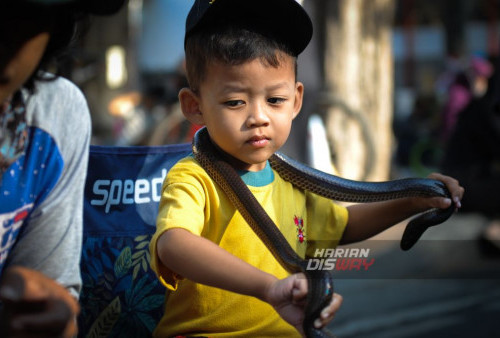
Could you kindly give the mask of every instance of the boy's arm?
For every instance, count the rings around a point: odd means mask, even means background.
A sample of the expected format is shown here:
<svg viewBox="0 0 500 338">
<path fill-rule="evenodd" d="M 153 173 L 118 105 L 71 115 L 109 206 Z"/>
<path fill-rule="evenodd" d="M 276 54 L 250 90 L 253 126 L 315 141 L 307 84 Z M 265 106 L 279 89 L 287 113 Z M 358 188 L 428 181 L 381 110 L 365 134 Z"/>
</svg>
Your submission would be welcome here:
<svg viewBox="0 0 500 338">
<path fill-rule="evenodd" d="M 432 208 L 439 208 L 444 209 L 449 207 L 453 201 L 459 209 L 460 201 L 463 197 L 464 189 L 460 186 L 458 181 L 448 176 L 435 173 L 428 176 L 430 178 L 437 179 L 445 183 L 451 194 L 451 199 L 439 197 L 425 198 L 406 198 L 388 201 L 353 205 L 348 207 L 349 216 L 348 223 L 341 240 L 339 244 L 347 244 L 359 241 L 365 240 L 410 217 L 418 213 L 423 212 Z"/>
<path fill-rule="evenodd" d="M 305 300 L 307 293 L 307 279 L 301 274 L 296 274 L 281 280 L 251 265 L 226 251 L 207 239 L 193 234 L 186 230 L 179 228 L 175 228 L 165 232 L 158 238 L 157 249 L 161 263 L 171 270 L 180 275 L 195 282 L 254 297 L 266 302 L 273 306 L 282 318 L 295 327 L 299 332 L 303 333 L 302 323 L 304 318 Z M 331 321 L 342 302 L 342 296 L 335 294 L 331 303 L 321 312 L 321 317 L 316 320 L 315 325 L 319 328 Z"/>
<path fill-rule="evenodd" d="M 254 297 L 266 301 L 266 292 L 277 279 L 276 277 L 258 269 L 224 250 L 214 243 L 202 237 L 193 234 L 186 230 L 179 228 L 174 228 L 162 234 L 159 238 L 157 244 L 159 258 L 163 265 L 180 275 L 195 282 Z"/>
</svg>

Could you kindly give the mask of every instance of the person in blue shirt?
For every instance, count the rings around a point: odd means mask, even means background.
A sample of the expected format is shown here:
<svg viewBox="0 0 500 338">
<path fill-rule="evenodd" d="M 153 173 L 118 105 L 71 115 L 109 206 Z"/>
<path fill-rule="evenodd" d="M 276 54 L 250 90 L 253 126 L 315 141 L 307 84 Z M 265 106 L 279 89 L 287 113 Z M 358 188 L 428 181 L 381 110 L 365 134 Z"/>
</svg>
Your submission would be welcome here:
<svg viewBox="0 0 500 338">
<path fill-rule="evenodd" d="M 91 14 L 112 14 L 120 8 L 125 0 L 3 0 L 0 5 L 0 236 L 0 336 L 47 337 L 73 337 L 77 332 L 76 317 L 79 311 L 78 298 L 81 286 L 79 267 L 82 231 L 83 195 L 91 130 L 90 116 L 85 98 L 78 88 L 68 80 L 49 73 L 45 69 L 54 69 L 56 57 L 74 41 L 77 26 Z"/>
</svg>

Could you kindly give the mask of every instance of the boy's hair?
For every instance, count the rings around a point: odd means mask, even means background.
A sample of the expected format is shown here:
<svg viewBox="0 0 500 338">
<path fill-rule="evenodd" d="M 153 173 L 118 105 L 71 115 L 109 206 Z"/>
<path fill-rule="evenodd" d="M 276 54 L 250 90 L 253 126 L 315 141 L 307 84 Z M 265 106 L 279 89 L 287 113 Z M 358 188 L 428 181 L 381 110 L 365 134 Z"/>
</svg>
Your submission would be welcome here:
<svg viewBox="0 0 500 338">
<path fill-rule="evenodd" d="M 285 44 L 247 28 L 230 25 L 224 26 L 220 26 L 210 27 L 210 29 L 197 31 L 189 36 L 185 43 L 186 64 L 187 80 L 192 91 L 197 92 L 201 83 L 204 79 L 208 68 L 212 62 L 219 62 L 226 65 L 238 65 L 252 60 L 259 59 L 265 65 L 278 68 L 286 54 L 293 59 L 294 67 L 294 71 L 297 75 L 297 58 L 289 48 Z"/>
<path fill-rule="evenodd" d="M 312 36 L 313 26 L 308 14 L 296 0 L 195 0 L 186 20 L 186 28 L 185 43 L 187 78 L 191 89 L 196 92 L 204 78 L 207 68 L 211 62 L 219 62 L 229 65 L 237 65 L 251 60 L 258 59 L 265 64 L 274 67 L 278 67 L 287 55 L 293 58 L 296 75 L 296 58 L 307 46 Z"/>
</svg>

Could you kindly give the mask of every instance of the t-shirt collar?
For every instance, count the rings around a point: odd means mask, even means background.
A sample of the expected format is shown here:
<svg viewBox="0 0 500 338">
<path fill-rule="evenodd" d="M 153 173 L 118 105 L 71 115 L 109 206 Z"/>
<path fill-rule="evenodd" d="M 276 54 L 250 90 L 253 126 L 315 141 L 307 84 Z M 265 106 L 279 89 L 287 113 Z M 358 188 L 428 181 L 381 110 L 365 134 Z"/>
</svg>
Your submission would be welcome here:
<svg viewBox="0 0 500 338">
<path fill-rule="evenodd" d="M 269 184 L 273 182 L 274 178 L 274 174 L 268 161 L 267 160 L 265 168 L 259 171 L 255 172 L 254 171 L 238 170 L 238 173 L 246 185 L 257 187 L 261 187 Z"/>
</svg>

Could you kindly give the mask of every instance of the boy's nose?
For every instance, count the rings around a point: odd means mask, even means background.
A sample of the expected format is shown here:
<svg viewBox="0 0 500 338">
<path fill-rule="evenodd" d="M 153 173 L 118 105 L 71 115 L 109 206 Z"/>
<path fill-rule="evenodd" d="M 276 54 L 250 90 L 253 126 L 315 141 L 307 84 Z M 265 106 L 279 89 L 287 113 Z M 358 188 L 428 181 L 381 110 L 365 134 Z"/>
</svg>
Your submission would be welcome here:
<svg viewBox="0 0 500 338">
<path fill-rule="evenodd" d="M 250 108 L 250 113 L 247 119 L 247 125 L 250 127 L 261 126 L 265 126 L 269 124 L 269 118 L 265 108 L 260 105 L 256 105 Z"/>
</svg>

